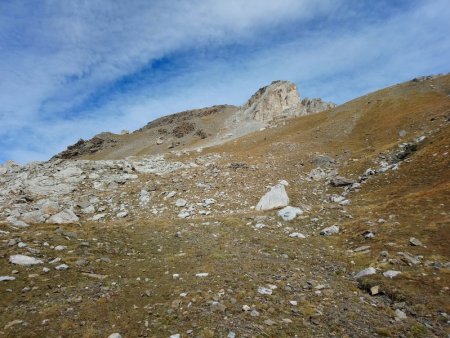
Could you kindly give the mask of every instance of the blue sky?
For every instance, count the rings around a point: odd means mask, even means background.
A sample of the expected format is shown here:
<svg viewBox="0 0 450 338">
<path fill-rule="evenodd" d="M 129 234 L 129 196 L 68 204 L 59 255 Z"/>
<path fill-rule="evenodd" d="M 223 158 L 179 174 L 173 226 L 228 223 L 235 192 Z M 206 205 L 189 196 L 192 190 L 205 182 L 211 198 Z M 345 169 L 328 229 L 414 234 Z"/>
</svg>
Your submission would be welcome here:
<svg viewBox="0 0 450 338">
<path fill-rule="evenodd" d="M 226 0 L 151 0 L 31 1 L 0 1 L 0 163 L 10 159 L 23 163 L 36 160 L 46 160 L 80 138 L 89 138 L 103 131 L 119 132 L 123 129 L 133 130 L 160 116 L 183 110 L 224 103 L 241 105 L 259 88 L 277 79 L 289 80 L 296 83 L 302 97 L 320 97 L 326 100 L 341 103 L 377 89 L 423 75 L 450 72 L 450 14 L 448 0 L 380 0 L 376 1 L 350 0 Z"/>
</svg>

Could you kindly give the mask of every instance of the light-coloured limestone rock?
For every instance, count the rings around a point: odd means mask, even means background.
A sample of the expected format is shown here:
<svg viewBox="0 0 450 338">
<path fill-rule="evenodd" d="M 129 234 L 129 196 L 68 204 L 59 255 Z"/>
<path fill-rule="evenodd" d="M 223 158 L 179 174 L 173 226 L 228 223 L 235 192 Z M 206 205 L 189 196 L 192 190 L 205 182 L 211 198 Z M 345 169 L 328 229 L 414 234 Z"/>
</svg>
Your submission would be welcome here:
<svg viewBox="0 0 450 338">
<path fill-rule="evenodd" d="M 285 221 L 290 221 L 294 219 L 298 216 L 302 214 L 303 214 L 303 210 L 299 208 L 295 207 L 288 206 L 284 208 L 280 210 L 279 210 L 277 214 Z"/>
<path fill-rule="evenodd" d="M 332 103 L 325 102 L 320 99 L 312 99 L 306 98 L 301 100 L 295 84 L 288 81 L 273 81 L 270 85 L 260 88 L 240 109 L 236 114 L 236 120 L 254 120 L 265 123 L 284 117 L 296 116 L 300 116 L 320 112 L 337 106 Z"/>
<path fill-rule="evenodd" d="M 47 223 L 61 224 L 72 223 L 78 222 L 79 220 L 78 216 L 71 210 L 70 209 L 66 209 L 50 217 L 47 221 Z"/>
<path fill-rule="evenodd" d="M 43 264 L 43 261 L 41 260 L 30 256 L 22 255 L 18 254 L 20 255 L 14 255 L 10 256 L 9 261 L 13 264 L 25 266 L 37 265 L 38 264 Z"/>
<path fill-rule="evenodd" d="M 285 186 L 282 184 L 278 184 L 274 186 L 261 198 L 256 207 L 256 210 L 262 210 L 260 211 L 277 209 L 285 207 L 289 204 L 289 199 L 287 194 L 285 190 Z"/>
</svg>

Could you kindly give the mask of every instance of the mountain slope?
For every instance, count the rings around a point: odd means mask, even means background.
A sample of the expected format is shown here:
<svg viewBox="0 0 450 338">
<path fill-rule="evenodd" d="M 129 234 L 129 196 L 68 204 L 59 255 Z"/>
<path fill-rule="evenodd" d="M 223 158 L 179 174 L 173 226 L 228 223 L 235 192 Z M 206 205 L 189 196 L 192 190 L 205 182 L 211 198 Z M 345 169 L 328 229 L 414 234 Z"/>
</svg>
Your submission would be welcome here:
<svg viewBox="0 0 450 338">
<path fill-rule="evenodd" d="M 1 310 L 0 327 L 5 336 L 58 336 L 66 334 L 84 336 L 107 336 L 114 331 L 126 336 L 169 336 L 175 334 L 203 337 L 227 336 L 372 337 L 442 337 L 448 334 L 450 259 L 449 245 L 450 206 L 450 79 L 449 75 L 416 79 L 369 94 L 327 111 L 288 119 L 278 118 L 261 130 L 206 148 L 127 157 L 125 141 L 114 156 L 105 147 L 86 157 L 123 158 L 119 160 L 56 160 L 20 167 L 11 163 L 0 168 L 0 235 L 4 245 L 0 249 L 0 276 L 16 278 L 0 282 L 9 290 L 0 301 Z M 291 208 L 279 215 L 279 210 L 257 211 L 254 206 L 275 184 L 288 195 Z M 10 263 L 11 256 L 23 254 L 43 261 L 35 266 L 23 266 Z M 155 122 L 148 129 L 156 130 L 171 125 L 168 121 Z M 228 107 L 232 120 L 241 108 Z M 151 152 L 143 146 L 141 153 Z"/>
<path fill-rule="evenodd" d="M 282 118 L 311 114 L 332 108 L 335 104 L 324 102 L 319 99 L 306 99 L 301 100 L 295 84 L 287 81 L 274 81 L 269 85 L 261 88 L 241 107 L 226 105 L 221 105 L 181 112 L 160 118 L 147 124 L 142 128 L 132 133 L 117 135 L 110 133 L 103 133 L 87 141 L 81 140 L 53 158 L 112 159 L 122 159 L 129 156 L 133 156 L 161 154 L 176 150 L 182 150 L 206 147 L 223 143 L 261 129 Z"/>
</svg>

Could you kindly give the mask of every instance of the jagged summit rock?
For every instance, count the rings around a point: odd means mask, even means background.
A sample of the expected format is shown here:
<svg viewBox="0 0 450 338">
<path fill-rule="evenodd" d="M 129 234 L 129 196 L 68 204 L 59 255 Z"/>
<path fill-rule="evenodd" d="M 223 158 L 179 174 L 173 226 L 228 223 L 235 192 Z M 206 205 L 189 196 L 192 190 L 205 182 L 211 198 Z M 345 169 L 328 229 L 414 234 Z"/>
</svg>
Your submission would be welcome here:
<svg viewBox="0 0 450 338">
<path fill-rule="evenodd" d="M 312 99 L 306 98 L 302 100 L 295 84 L 289 81 L 283 81 L 279 80 L 273 82 L 269 85 L 261 88 L 245 103 L 237 113 L 238 118 L 246 120 L 254 120 L 266 123 L 282 117 L 297 116 L 301 116 L 326 110 L 337 106 L 332 103 L 325 102 L 320 99 Z"/>
<path fill-rule="evenodd" d="M 263 122 L 268 122 L 285 114 L 287 110 L 296 109 L 301 103 L 300 96 L 294 83 L 287 81 L 273 81 L 270 85 L 260 88 L 241 108 L 241 113 L 245 119 L 251 119 Z"/>
</svg>

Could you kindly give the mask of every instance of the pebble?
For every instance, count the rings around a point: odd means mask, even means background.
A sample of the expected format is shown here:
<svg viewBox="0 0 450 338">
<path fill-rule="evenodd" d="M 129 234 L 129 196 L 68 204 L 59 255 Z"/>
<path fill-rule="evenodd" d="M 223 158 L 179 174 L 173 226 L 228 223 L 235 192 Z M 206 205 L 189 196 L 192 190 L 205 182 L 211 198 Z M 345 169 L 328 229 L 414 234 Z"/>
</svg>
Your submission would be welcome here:
<svg viewBox="0 0 450 338">
<path fill-rule="evenodd" d="M 112 334 L 107 337 L 109 338 L 122 338 L 121 334 L 119 333 L 112 333 Z"/>
<path fill-rule="evenodd" d="M 364 251 L 370 249 L 370 246 L 366 245 L 367 246 L 361 246 L 353 250 L 353 252 L 359 252 Z"/>
<path fill-rule="evenodd" d="M 413 246 L 423 246 L 422 242 L 419 240 L 413 237 L 411 237 L 409 241 L 409 243 Z"/>
<path fill-rule="evenodd" d="M 59 245 L 55 247 L 54 250 L 57 251 L 62 251 L 67 249 L 67 247 L 62 245 Z"/>
<path fill-rule="evenodd" d="M 395 315 L 398 320 L 403 320 L 407 318 L 406 314 L 402 310 L 398 309 L 395 310 Z"/>
<path fill-rule="evenodd" d="M 306 236 L 298 232 L 293 232 L 295 233 L 291 233 L 289 236 L 289 237 L 294 238 L 298 238 L 305 239 L 306 237 Z"/>
<path fill-rule="evenodd" d="M 127 216 L 128 216 L 128 212 L 127 211 L 123 211 L 118 213 L 117 213 L 116 217 L 119 218 L 123 218 Z"/>
<path fill-rule="evenodd" d="M 209 275 L 209 273 L 198 273 L 194 276 L 202 278 L 204 277 L 208 277 Z"/>
<path fill-rule="evenodd" d="M 0 276 L 0 282 L 3 281 L 11 281 L 16 279 L 15 277 L 11 276 Z"/>
<path fill-rule="evenodd" d="M 392 278 L 391 279 L 401 274 L 401 272 L 400 271 L 388 270 L 383 273 L 383 277 L 384 276 L 388 278 Z"/>
<path fill-rule="evenodd" d="M 327 236 L 331 236 L 331 235 L 339 233 L 340 229 L 339 226 L 335 225 L 328 227 L 320 231 L 320 235 Z"/>
<path fill-rule="evenodd" d="M 175 203 L 176 206 L 179 207 L 183 207 L 187 205 L 187 201 L 184 199 L 177 199 Z"/>
<path fill-rule="evenodd" d="M 361 278 L 365 276 L 371 275 L 376 273 L 376 272 L 375 268 L 371 267 L 362 270 L 355 275 L 356 280 L 357 279 Z"/>
<path fill-rule="evenodd" d="M 66 264 L 62 264 L 57 266 L 56 265 L 55 269 L 61 271 L 69 269 L 69 266 Z"/>
<path fill-rule="evenodd" d="M 375 285 L 377 286 L 374 286 L 370 288 L 370 292 L 372 296 L 375 295 L 377 295 L 379 292 L 379 287 L 380 289 L 379 285 Z"/>
<path fill-rule="evenodd" d="M 258 287 L 258 293 L 262 294 L 271 295 L 272 295 L 272 289 L 264 287 Z"/>
<path fill-rule="evenodd" d="M 261 314 L 256 310 L 252 310 L 250 313 L 251 316 L 253 317 L 257 317 Z"/>
<path fill-rule="evenodd" d="M 246 305 L 243 305 L 242 308 L 242 310 L 246 312 L 251 310 L 250 306 Z"/>
</svg>

